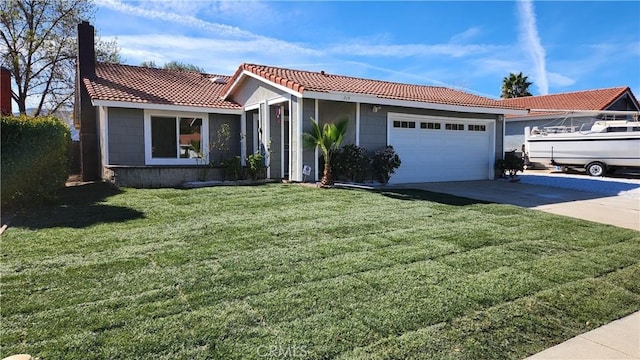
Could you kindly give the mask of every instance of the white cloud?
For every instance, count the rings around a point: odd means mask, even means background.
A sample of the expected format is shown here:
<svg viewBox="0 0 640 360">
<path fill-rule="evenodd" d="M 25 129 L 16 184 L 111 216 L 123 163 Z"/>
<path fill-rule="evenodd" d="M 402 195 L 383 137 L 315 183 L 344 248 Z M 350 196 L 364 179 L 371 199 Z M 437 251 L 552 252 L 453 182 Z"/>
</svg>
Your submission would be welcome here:
<svg viewBox="0 0 640 360">
<path fill-rule="evenodd" d="M 520 31 L 519 36 L 522 42 L 522 46 L 526 49 L 534 65 L 534 73 L 532 77 L 536 80 L 536 85 L 539 91 L 543 95 L 548 94 L 549 90 L 546 68 L 545 51 L 538 34 L 535 15 L 531 0 L 523 0 L 517 2 L 518 13 L 520 18 Z"/>
<path fill-rule="evenodd" d="M 327 50 L 327 52 L 338 55 L 365 56 L 407 57 L 418 56 L 439 56 L 462 57 L 483 54 L 493 51 L 498 51 L 501 46 L 487 45 L 478 45 L 440 44 L 429 45 L 421 44 L 402 44 L 398 45 L 392 44 L 373 44 L 354 43 L 350 44 L 343 44 L 330 46 Z"/>
<path fill-rule="evenodd" d="M 548 72 L 547 74 L 548 76 L 548 80 L 550 84 L 555 86 L 562 87 L 570 86 L 576 83 L 577 82 L 573 79 L 569 77 L 556 73 L 552 72 Z"/>
<path fill-rule="evenodd" d="M 151 19 L 157 19 L 180 24 L 213 32 L 221 36 L 225 36 L 241 38 L 258 38 L 259 36 L 247 31 L 232 26 L 204 21 L 190 15 L 178 13 L 133 6 L 117 0 L 100 0 L 97 5 L 132 15 L 138 16 Z"/>
<path fill-rule="evenodd" d="M 458 43 L 465 42 L 475 37 L 480 34 L 481 30 L 479 27 L 471 27 L 463 32 L 455 35 L 451 37 L 450 43 Z"/>
</svg>

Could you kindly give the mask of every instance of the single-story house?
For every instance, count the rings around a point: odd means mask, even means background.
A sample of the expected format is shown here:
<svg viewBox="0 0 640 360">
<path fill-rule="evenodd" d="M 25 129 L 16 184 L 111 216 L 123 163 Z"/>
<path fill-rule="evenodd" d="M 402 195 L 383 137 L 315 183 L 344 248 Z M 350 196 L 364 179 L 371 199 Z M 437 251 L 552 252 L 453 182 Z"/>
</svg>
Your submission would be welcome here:
<svg viewBox="0 0 640 360">
<path fill-rule="evenodd" d="M 520 150 L 524 142 L 524 127 L 537 127 L 541 129 L 546 126 L 555 126 L 562 125 L 588 129 L 595 118 L 602 119 L 627 119 L 632 120 L 631 115 L 623 113 L 631 111 L 636 112 L 640 111 L 639 103 L 629 87 L 610 88 L 561 93 L 556 94 L 505 99 L 499 101 L 509 105 L 530 109 L 528 114 L 506 114 L 505 119 L 506 124 L 504 141 L 506 150 Z"/>
<path fill-rule="evenodd" d="M 295 181 L 316 181 L 321 175 L 318 152 L 303 147 L 302 134 L 311 129 L 311 118 L 328 123 L 347 117 L 350 125 L 343 144 L 354 144 L 372 151 L 392 145 L 403 162 L 391 179 L 391 183 L 493 179 L 495 160 L 503 157 L 504 115 L 523 115 L 528 112 L 518 106 L 444 87 L 413 85 L 262 65 L 242 64 L 232 76 L 206 74 L 95 62 L 93 26 L 86 22 L 79 25 L 78 89 L 76 97 L 76 111 L 82 146 L 83 177 L 88 180 L 104 179 L 121 185 L 150 187 L 175 186 L 185 181 L 196 180 L 207 160 L 239 155 L 243 159 L 255 151 L 266 150 L 267 178 Z M 220 131 L 224 126 L 231 134 L 228 146 L 220 147 Z M 204 149 L 200 155 L 192 149 Z"/>
</svg>

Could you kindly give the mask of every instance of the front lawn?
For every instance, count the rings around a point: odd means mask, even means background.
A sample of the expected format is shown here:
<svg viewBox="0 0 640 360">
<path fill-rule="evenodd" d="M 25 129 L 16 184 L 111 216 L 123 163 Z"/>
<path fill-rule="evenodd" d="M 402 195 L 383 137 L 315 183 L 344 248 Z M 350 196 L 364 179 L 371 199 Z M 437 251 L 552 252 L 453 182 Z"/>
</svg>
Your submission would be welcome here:
<svg viewBox="0 0 640 360">
<path fill-rule="evenodd" d="M 520 359 L 640 309 L 640 232 L 507 206 L 418 191 L 372 192 L 353 190 L 325 190 L 296 185 L 275 185 L 178 190 L 174 189 L 114 191 L 96 184 L 68 189 L 59 205 L 26 211 L 10 219 L 11 227 L 1 236 L 1 314 L 0 357 L 23 352 L 45 359 L 184 359 L 353 358 Z"/>
</svg>

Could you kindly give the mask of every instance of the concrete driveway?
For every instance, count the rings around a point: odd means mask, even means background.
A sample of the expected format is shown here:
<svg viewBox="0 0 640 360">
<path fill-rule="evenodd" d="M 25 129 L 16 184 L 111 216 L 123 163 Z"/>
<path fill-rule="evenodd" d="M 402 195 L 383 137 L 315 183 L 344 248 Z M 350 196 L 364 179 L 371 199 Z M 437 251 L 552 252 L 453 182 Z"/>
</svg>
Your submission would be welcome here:
<svg viewBox="0 0 640 360">
<path fill-rule="evenodd" d="M 393 186 L 399 188 L 411 188 L 443 193 L 479 200 L 509 204 L 542 211 L 616 226 L 640 231 L 640 198 L 628 196 L 609 196 L 583 191 L 505 181 L 501 180 L 428 183 L 406 184 Z"/>
</svg>

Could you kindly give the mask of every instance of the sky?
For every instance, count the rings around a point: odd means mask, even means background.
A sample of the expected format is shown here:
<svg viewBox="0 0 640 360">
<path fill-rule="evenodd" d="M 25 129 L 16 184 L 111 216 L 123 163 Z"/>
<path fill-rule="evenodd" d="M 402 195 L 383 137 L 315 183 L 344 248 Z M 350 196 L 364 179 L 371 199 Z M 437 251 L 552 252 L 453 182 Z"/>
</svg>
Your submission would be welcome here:
<svg viewBox="0 0 640 360">
<path fill-rule="evenodd" d="M 591 1 L 587 2 L 529 1 L 392 1 L 143 1 L 97 0 L 97 10 L 92 21 L 102 40 L 116 39 L 125 64 L 138 65 L 144 61 L 153 61 L 159 65 L 172 61 L 194 64 L 213 74 L 232 75 L 241 63 L 252 63 L 397 82 L 450 87 L 488 97 L 499 98 L 503 78 L 511 73 L 523 72 L 533 83 L 529 90 L 536 95 L 622 86 L 630 86 L 636 97 L 640 97 L 640 1 Z"/>
</svg>

